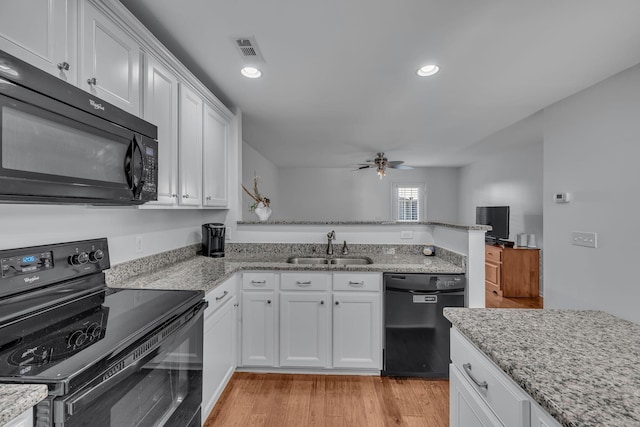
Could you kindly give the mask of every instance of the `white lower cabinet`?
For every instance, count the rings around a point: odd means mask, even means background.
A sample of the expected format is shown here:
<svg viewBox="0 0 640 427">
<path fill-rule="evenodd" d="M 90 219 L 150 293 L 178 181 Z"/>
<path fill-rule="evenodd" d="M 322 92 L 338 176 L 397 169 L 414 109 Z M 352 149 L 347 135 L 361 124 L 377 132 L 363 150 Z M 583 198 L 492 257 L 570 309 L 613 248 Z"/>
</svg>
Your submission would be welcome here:
<svg viewBox="0 0 640 427">
<path fill-rule="evenodd" d="M 560 427 L 560 424 L 547 413 L 521 388 L 504 372 L 457 330 L 453 328 L 451 332 L 450 398 L 450 427 L 502 426 L 507 427 Z"/>
<path fill-rule="evenodd" d="M 381 339 L 381 297 L 379 293 L 357 292 L 335 292 L 333 296 L 333 368 L 362 368 L 381 369 L 381 350 L 382 346 Z"/>
<path fill-rule="evenodd" d="M 242 308 L 241 335 L 242 339 L 241 362 L 243 366 L 274 366 L 275 360 L 274 354 L 275 332 L 275 316 L 276 312 L 275 307 L 276 303 L 275 296 L 275 291 L 243 291 L 241 304 Z"/>
<path fill-rule="evenodd" d="M 327 292 L 299 291 L 281 292 L 280 297 L 280 367 L 325 367 L 328 363 L 328 343 L 329 301 Z"/>
<path fill-rule="evenodd" d="M 300 271 L 277 274 L 262 272 L 243 273 L 241 366 L 249 368 L 255 367 L 331 369 L 376 371 L 381 369 L 382 351 L 382 326 L 381 273 L 331 273 Z"/>
<path fill-rule="evenodd" d="M 33 418 L 33 414 L 34 408 L 30 408 L 24 412 L 4 425 L 4 427 L 33 427 L 34 423 Z"/>
<path fill-rule="evenodd" d="M 237 329 L 238 307 L 236 293 L 236 280 L 235 276 L 207 294 L 206 298 L 210 305 L 205 312 L 203 350 L 203 385 L 202 408 L 202 422 L 204 422 L 236 369 Z"/>
</svg>

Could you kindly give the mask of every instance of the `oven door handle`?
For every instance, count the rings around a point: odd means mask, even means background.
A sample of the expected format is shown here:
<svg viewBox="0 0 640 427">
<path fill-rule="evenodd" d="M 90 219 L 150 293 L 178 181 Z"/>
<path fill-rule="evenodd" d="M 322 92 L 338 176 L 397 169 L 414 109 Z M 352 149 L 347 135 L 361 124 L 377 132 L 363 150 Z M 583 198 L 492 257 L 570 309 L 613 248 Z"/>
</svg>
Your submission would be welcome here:
<svg viewBox="0 0 640 427">
<path fill-rule="evenodd" d="M 72 416 L 87 406 L 102 395 L 105 390 L 129 375 L 131 371 L 140 366 L 140 362 L 142 361 L 164 342 L 176 332 L 192 326 L 196 321 L 202 317 L 208 304 L 205 302 L 201 302 L 187 314 L 181 316 L 187 316 L 188 320 L 155 344 L 145 349 L 145 355 L 141 357 L 102 381 L 98 384 L 83 391 L 72 395 L 60 402 L 64 405 L 66 416 Z M 169 330 L 173 328 L 173 323 L 170 323 L 164 328 L 153 333 L 147 342 L 158 336 L 162 336 L 163 331 Z M 108 375 L 112 368 L 110 368 L 99 375 L 103 378 Z M 128 352 L 122 361 L 128 360 L 132 352 Z M 121 361 L 111 365 L 112 367 L 117 366 Z M 143 342 L 138 348 L 145 345 Z"/>
</svg>

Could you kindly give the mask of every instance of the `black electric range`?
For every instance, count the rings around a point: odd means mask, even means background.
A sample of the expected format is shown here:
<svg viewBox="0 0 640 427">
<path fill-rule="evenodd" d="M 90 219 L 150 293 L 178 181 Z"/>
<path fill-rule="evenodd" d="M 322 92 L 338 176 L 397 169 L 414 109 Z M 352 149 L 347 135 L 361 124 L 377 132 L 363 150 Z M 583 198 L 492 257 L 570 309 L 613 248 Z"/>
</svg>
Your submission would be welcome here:
<svg viewBox="0 0 640 427">
<path fill-rule="evenodd" d="M 103 270 L 110 267 L 107 239 L 85 241 L 0 251 L 0 382 L 47 384 L 50 395 L 35 408 L 36 426 L 78 426 L 90 423 L 94 426 L 117 426 L 200 425 L 200 413 L 202 378 L 202 315 L 206 304 L 203 291 L 186 291 L 113 289 L 106 287 Z"/>
</svg>

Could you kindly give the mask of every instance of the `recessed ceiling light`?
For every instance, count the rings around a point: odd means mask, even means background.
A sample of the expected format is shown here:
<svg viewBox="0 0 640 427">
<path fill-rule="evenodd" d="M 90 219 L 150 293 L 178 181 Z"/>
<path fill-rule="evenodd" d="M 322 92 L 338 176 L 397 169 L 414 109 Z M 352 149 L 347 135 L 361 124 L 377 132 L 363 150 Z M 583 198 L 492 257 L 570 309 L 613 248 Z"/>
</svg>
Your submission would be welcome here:
<svg viewBox="0 0 640 427">
<path fill-rule="evenodd" d="M 262 73 L 259 69 L 254 67 L 246 66 L 241 69 L 241 74 L 246 77 L 249 78 L 253 78 L 253 79 L 261 77 Z"/>
<path fill-rule="evenodd" d="M 439 66 L 438 66 L 434 64 L 430 64 L 424 66 L 417 70 L 417 75 L 423 77 L 431 76 L 435 74 L 439 71 Z"/>
</svg>

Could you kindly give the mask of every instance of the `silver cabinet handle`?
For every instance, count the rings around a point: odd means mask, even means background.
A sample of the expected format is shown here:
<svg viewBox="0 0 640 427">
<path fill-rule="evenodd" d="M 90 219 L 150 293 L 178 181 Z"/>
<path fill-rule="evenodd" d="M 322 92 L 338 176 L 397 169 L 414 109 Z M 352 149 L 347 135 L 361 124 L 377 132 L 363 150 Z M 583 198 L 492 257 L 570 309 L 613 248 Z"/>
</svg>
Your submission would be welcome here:
<svg viewBox="0 0 640 427">
<path fill-rule="evenodd" d="M 305 286 L 311 285 L 313 283 L 310 281 L 296 281 L 297 286 L 298 285 Z"/>
<path fill-rule="evenodd" d="M 339 301 L 335 301 L 335 305 L 338 306 L 340 305 Z"/>
<path fill-rule="evenodd" d="M 232 306 L 237 307 L 239 307 L 240 304 L 238 303 L 236 303 Z"/>
<path fill-rule="evenodd" d="M 223 299 L 227 296 L 229 292 L 225 290 L 222 295 L 222 296 L 214 298 L 216 299 L 214 300 L 219 301 Z"/>
<path fill-rule="evenodd" d="M 188 196 L 190 195 L 186 194 L 182 196 L 184 199 L 188 199 L 190 197 Z"/>
<path fill-rule="evenodd" d="M 469 377 L 477 386 L 481 388 L 488 389 L 488 385 L 486 381 L 482 381 L 482 382 L 478 381 L 472 374 L 471 371 L 471 363 L 462 364 L 465 371 Z"/>
<path fill-rule="evenodd" d="M 211 196 L 208 196 L 204 199 L 209 200 L 213 199 L 212 198 Z"/>
<path fill-rule="evenodd" d="M 64 61 L 65 62 L 59 63 L 57 64 L 57 68 L 62 71 L 67 71 L 70 69 L 70 65 L 68 62 Z"/>
<path fill-rule="evenodd" d="M 176 198 L 179 196 L 176 194 L 172 194 L 171 196 L 172 198 Z"/>
<path fill-rule="evenodd" d="M 253 280 L 252 279 L 251 284 L 257 285 L 261 285 L 266 284 L 266 280 L 258 281 Z"/>
<path fill-rule="evenodd" d="M 87 79 L 87 83 L 90 85 L 96 85 L 97 83 L 97 81 L 95 77 L 94 77 Z"/>
<path fill-rule="evenodd" d="M 353 285 L 362 286 L 366 283 L 363 281 L 358 281 L 360 282 L 354 281 L 349 281 L 349 285 Z"/>
<path fill-rule="evenodd" d="M 323 299 L 322 301 L 321 299 L 320 304 L 320 305 L 324 305 L 325 304 Z"/>
<path fill-rule="evenodd" d="M 267 300 L 267 304 L 270 305 L 271 304 L 271 300 Z"/>
</svg>

